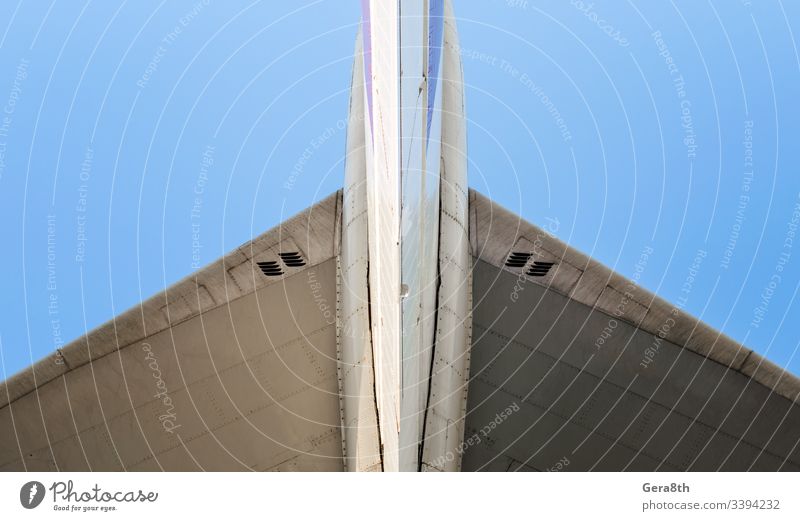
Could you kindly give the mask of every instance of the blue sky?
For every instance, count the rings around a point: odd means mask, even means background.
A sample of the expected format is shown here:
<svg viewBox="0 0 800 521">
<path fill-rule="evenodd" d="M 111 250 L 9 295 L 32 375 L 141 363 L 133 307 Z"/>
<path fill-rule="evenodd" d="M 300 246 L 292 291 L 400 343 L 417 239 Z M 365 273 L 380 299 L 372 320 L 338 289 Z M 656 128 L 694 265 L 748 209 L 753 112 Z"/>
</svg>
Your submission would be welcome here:
<svg viewBox="0 0 800 521">
<path fill-rule="evenodd" d="M 277 2 L 201 1 L 0 2 L 0 211 L 3 241 L 0 337 L 4 378 L 185 276 L 341 187 L 350 68 L 360 6 L 356 0 Z M 684 309 L 798 374 L 800 369 L 797 293 L 800 282 L 800 242 L 794 240 L 800 191 L 800 114 L 795 100 L 800 84 L 800 64 L 794 33 L 800 34 L 800 5 L 794 2 L 613 2 L 474 0 L 456 2 L 467 89 L 471 185 L 536 224 L 558 221 L 558 237 L 630 277 L 643 250 L 653 248 L 640 284 L 673 302 L 686 295 Z M 682 291 L 697 256 L 703 256 L 688 293 Z M 193 252 L 193 232 L 203 247 Z"/>
</svg>

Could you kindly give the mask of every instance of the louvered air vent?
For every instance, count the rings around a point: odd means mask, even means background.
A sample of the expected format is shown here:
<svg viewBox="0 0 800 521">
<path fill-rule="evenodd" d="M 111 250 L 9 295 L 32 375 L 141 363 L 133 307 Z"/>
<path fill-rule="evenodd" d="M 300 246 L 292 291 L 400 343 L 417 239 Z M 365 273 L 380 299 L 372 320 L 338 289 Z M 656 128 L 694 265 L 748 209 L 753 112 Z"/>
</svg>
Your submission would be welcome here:
<svg viewBox="0 0 800 521">
<path fill-rule="evenodd" d="M 302 256 L 299 252 L 286 252 L 282 253 L 279 253 L 279 255 L 282 260 L 287 267 L 298 267 L 305 266 L 305 262 Z"/>
<path fill-rule="evenodd" d="M 554 264 L 554 262 L 539 261 L 533 261 L 530 265 L 528 264 L 533 256 L 533 253 L 527 252 L 510 252 L 505 262 L 505 267 L 516 268 L 520 268 L 524 270 L 527 267 L 525 274 L 532 277 L 542 277 L 547 275 Z"/>
<path fill-rule="evenodd" d="M 277 254 L 280 260 L 260 261 L 256 263 L 264 275 L 270 277 L 276 277 L 284 274 L 284 268 L 293 268 L 305 266 L 306 264 L 305 260 L 300 252 L 294 251 L 290 252 L 282 252 Z"/>
<path fill-rule="evenodd" d="M 258 267 L 260 268 L 264 275 L 272 277 L 282 275 L 283 273 L 282 269 L 277 261 L 263 261 L 257 263 Z"/>
<path fill-rule="evenodd" d="M 529 276 L 538 277 L 546 276 L 550 269 L 554 264 L 553 262 L 534 261 L 530 268 L 527 270 L 526 274 Z"/>
<path fill-rule="evenodd" d="M 525 266 L 533 254 L 529 253 L 519 252 L 511 252 L 508 257 L 505 264 L 508 267 L 521 268 Z"/>
</svg>

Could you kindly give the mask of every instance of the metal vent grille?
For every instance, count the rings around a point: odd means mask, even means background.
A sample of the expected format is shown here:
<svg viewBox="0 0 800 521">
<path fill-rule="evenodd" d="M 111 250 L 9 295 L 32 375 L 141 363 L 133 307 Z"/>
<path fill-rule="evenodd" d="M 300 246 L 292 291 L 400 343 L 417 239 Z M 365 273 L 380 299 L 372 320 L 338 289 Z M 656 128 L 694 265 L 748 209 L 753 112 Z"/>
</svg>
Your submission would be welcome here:
<svg viewBox="0 0 800 521">
<path fill-rule="evenodd" d="M 545 277 L 556 263 L 554 262 L 534 260 L 532 263 L 531 260 L 534 256 L 532 252 L 511 251 L 505 262 L 505 266 L 511 268 L 517 268 L 522 269 L 527 276 L 536 277 Z"/>
<path fill-rule="evenodd" d="M 553 262 L 534 261 L 530 268 L 526 272 L 527 276 L 537 277 L 541 277 L 547 275 L 549 271 L 554 264 Z"/>
<path fill-rule="evenodd" d="M 271 277 L 283 275 L 281 267 L 277 261 L 262 261 L 257 263 L 258 267 L 259 267 L 264 275 Z"/>
<path fill-rule="evenodd" d="M 506 267 L 522 268 L 525 266 L 532 256 L 532 253 L 518 252 L 511 252 L 508 257 L 505 263 Z"/>
<path fill-rule="evenodd" d="M 287 267 L 300 267 L 305 266 L 305 262 L 302 256 L 299 252 L 286 252 L 282 253 L 279 253 L 279 255 L 282 260 Z"/>
<path fill-rule="evenodd" d="M 284 275 L 284 269 L 302 267 L 306 265 L 306 262 L 301 253 L 296 251 L 278 253 L 279 260 L 260 261 L 256 263 L 259 268 L 265 276 L 274 277 Z"/>
</svg>

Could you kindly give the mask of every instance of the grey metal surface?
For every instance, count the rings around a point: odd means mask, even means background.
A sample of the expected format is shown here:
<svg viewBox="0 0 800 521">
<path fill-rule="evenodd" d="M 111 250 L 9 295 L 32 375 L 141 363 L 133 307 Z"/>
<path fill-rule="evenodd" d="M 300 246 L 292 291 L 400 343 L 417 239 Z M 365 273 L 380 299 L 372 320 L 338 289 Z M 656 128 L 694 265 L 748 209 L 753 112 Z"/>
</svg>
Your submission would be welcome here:
<svg viewBox="0 0 800 521">
<path fill-rule="evenodd" d="M 462 470 L 800 470 L 800 409 L 796 400 L 800 387 L 797 378 L 765 362 L 756 369 L 749 364 L 759 356 L 629 282 L 472 191 L 471 196 L 471 235 L 476 259 L 474 278 L 473 344 Z M 520 269 L 503 266 L 508 253 L 526 249 L 537 252 L 534 257 L 556 263 L 545 277 L 528 277 Z M 659 341 L 659 326 L 668 317 L 673 317 L 674 325 Z"/>
<path fill-rule="evenodd" d="M 375 379 L 375 392 L 377 401 L 384 470 L 395 471 L 399 469 L 399 453 L 401 367 L 400 244 L 400 198 L 399 103 L 399 3 L 376 0 L 368 0 L 369 18 L 369 38 L 371 42 L 367 55 L 370 66 L 366 88 L 372 94 L 366 97 L 372 108 L 365 112 L 366 135 L 371 137 L 366 142 L 367 172 L 366 178 L 369 246 L 369 267 L 370 321 Z"/>
<path fill-rule="evenodd" d="M 438 258 L 439 281 L 436 310 L 436 331 L 430 377 L 430 387 L 422 450 L 422 471 L 457 471 L 460 467 L 460 459 L 446 457 L 457 450 L 463 438 L 470 351 L 471 319 L 471 260 L 468 230 L 469 206 L 467 183 L 467 147 L 463 72 L 455 20 L 451 2 L 445 1 L 444 7 L 442 75 L 439 89 L 442 93 L 441 207 Z"/>
<path fill-rule="evenodd" d="M 431 49 L 441 48 L 441 41 L 429 48 L 429 41 L 436 36 L 430 32 L 431 24 L 442 21 L 430 19 L 428 0 L 402 0 L 400 4 L 400 90 L 401 154 L 400 181 L 402 186 L 401 215 L 401 278 L 406 295 L 402 300 L 402 385 L 400 439 L 400 471 L 416 471 L 419 467 L 419 459 L 428 395 L 437 306 L 439 226 L 440 219 L 441 109 L 441 89 L 430 99 L 431 85 L 439 80 L 439 73 L 432 77 L 433 72 L 441 70 L 438 57 Z M 431 117 L 431 139 L 428 133 L 429 106 Z"/>
<path fill-rule="evenodd" d="M 2 389 L 7 402 L 0 409 L 0 470 L 340 470 L 342 463 L 336 357 L 336 241 L 341 193 L 337 193 L 158 295 L 64 348 L 58 372 L 40 369 L 56 366 L 53 356 L 5 383 Z M 299 252 L 307 265 L 299 267 L 282 266 L 282 276 L 266 277 L 255 263 L 278 260 L 278 252 Z"/>
<path fill-rule="evenodd" d="M 345 168 L 345 188 L 343 194 L 339 281 L 337 308 L 337 336 L 339 363 L 339 388 L 345 471 L 379 471 L 383 468 L 375 390 L 372 337 L 370 325 L 369 286 L 368 221 L 364 117 L 365 112 L 363 39 L 360 32 L 356 44 L 351 89 Z"/>
</svg>

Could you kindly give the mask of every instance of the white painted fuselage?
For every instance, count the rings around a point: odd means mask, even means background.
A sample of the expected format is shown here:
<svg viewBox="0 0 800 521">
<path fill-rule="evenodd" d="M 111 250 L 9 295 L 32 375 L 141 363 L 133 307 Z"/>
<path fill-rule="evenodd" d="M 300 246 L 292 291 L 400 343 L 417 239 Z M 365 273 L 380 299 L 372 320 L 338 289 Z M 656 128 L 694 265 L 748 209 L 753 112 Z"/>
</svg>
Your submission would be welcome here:
<svg viewBox="0 0 800 521">
<path fill-rule="evenodd" d="M 450 3 L 440 0 L 404 0 L 399 2 L 365 1 L 352 87 L 342 234 L 342 284 L 351 289 L 343 293 L 341 305 L 342 328 L 356 317 L 369 320 L 369 339 L 345 340 L 347 346 L 341 363 L 344 389 L 364 389 L 364 372 L 349 370 L 365 363 L 367 352 L 372 354 L 376 430 L 364 414 L 370 395 L 344 392 L 342 401 L 345 441 L 348 461 L 359 440 L 378 436 L 384 470 L 422 470 L 451 445 L 462 438 L 470 329 L 470 262 L 467 222 L 466 149 L 462 73 Z M 368 462 L 353 463 L 353 470 L 370 466 Z M 353 126 L 360 119 L 364 125 Z"/>
</svg>

